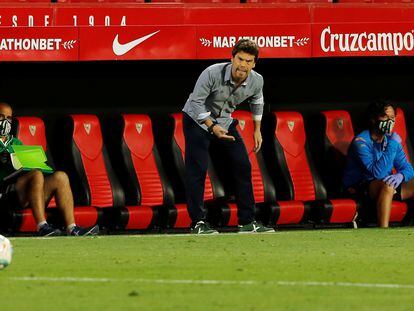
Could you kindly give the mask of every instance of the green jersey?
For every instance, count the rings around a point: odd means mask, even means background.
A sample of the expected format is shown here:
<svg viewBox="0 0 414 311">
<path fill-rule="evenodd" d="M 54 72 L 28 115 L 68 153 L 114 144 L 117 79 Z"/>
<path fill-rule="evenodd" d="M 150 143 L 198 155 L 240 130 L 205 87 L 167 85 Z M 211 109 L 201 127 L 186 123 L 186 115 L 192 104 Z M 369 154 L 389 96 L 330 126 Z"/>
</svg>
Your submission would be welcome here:
<svg viewBox="0 0 414 311">
<path fill-rule="evenodd" d="M 0 139 L 0 186 L 3 182 L 3 178 L 7 176 L 15 171 L 12 165 L 11 160 L 10 153 L 14 153 L 13 146 L 14 145 L 23 145 L 23 144 L 19 139 L 15 138 L 11 135 L 9 136 L 8 136 L 6 141 L 4 141 Z"/>
</svg>

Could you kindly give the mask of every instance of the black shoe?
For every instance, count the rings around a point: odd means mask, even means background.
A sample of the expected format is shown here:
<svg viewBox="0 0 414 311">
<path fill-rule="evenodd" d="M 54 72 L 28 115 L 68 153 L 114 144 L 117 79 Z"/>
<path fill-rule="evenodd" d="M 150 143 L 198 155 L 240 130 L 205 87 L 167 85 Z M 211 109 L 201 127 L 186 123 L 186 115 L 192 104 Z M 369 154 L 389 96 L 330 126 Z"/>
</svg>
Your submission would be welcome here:
<svg viewBox="0 0 414 311">
<path fill-rule="evenodd" d="M 90 228 L 85 228 L 77 226 L 74 226 L 71 231 L 70 234 L 72 236 L 81 236 L 98 235 L 99 233 L 99 227 L 100 226 L 96 225 Z"/>
<path fill-rule="evenodd" d="M 239 227 L 239 233 L 273 233 L 276 231 L 272 228 L 266 227 L 259 222 L 255 221 L 252 222 L 248 224 L 244 225 L 237 226 Z"/>
<path fill-rule="evenodd" d="M 216 230 L 210 227 L 210 226 L 207 222 L 201 221 L 199 221 L 195 226 L 195 227 L 191 229 L 191 233 L 194 234 L 217 234 L 220 233 Z"/>
<path fill-rule="evenodd" d="M 43 224 L 39 229 L 39 233 L 38 231 L 39 236 L 47 237 L 54 236 L 61 236 L 62 234 L 61 230 L 53 228 L 53 227 L 48 224 Z"/>
</svg>

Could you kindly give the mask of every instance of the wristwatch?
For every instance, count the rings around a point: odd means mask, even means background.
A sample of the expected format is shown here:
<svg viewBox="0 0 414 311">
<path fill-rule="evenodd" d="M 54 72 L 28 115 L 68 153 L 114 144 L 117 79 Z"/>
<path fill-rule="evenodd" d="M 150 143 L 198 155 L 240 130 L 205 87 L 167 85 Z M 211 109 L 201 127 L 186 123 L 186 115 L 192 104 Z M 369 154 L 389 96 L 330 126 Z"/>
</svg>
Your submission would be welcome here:
<svg viewBox="0 0 414 311">
<path fill-rule="evenodd" d="M 215 126 L 219 123 L 216 122 L 213 122 L 210 126 L 209 125 L 207 129 L 210 134 L 214 134 L 213 130 L 214 126 Z"/>
</svg>

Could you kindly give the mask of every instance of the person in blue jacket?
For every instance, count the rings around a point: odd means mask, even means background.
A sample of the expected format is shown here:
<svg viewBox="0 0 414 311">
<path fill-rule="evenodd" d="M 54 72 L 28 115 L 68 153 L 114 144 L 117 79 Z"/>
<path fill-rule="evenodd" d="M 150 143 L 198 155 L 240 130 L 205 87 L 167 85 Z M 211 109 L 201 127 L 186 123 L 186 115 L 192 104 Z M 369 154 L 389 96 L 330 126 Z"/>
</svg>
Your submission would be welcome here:
<svg viewBox="0 0 414 311">
<path fill-rule="evenodd" d="M 395 124 L 396 108 L 394 104 L 387 101 L 379 100 L 372 103 L 368 109 L 368 116 L 369 128 L 354 137 L 348 152 L 347 163 L 343 180 L 344 187 L 351 194 L 362 195 L 366 195 L 375 202 L 378 225 L 383 228 L 388 228 L 392 201 L 392 199 L 406 200 L 414 196 L 414 171 L 412 166 L 408 161 L 403 149 L 401 137 L 396 133 L 392 131 Z"/>
</svg>

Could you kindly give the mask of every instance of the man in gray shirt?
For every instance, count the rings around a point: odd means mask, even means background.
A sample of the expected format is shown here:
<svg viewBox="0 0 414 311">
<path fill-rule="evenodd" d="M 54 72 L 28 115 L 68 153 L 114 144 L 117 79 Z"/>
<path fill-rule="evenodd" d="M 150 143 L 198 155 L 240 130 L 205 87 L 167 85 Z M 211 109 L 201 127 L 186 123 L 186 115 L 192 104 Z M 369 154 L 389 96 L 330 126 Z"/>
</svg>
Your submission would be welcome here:
<svg viewBox="0 0 414 311">
<path fill-rule="evenodd" d="M 219 142 L 230 158 L 235 180 L 234 179 L 238 209 L 239 227 L 240 232 L 274 232 L 273 228 L 267 228 L 254 220 L 255 205 L 251 177 L 251 167 L 246 148 L 242 139 L 236 128 L 238 120 L 233 120 L 231 116 L 237 105 L 245 101 L 249 102 L 253 116 L 254 124 L 254 130 L 255 152 L 259 151 L 262 141 L 260 127 L 264 103 L 262 90 L 263 86 L 263 77 L 253 70 L 259 54 L 258 47 L 252 40 L 242 39 L 237 42 L 232 51 L 231 63 L 214 64 L 203 71 L 197 81 L 194 90 L 190 95 L 183 109 L 183 123 L 186 146 L 185 160 L 186 170 L 186 196 L 190 216 L 193 222 L 192 232 L 198 234 L 214 234 L 218 232 L 209 226 L 206 220 L 206 214 L 203 203 L 205 181 L 208 164 L 208 151 L 211 142 Z"/>
</svg>

